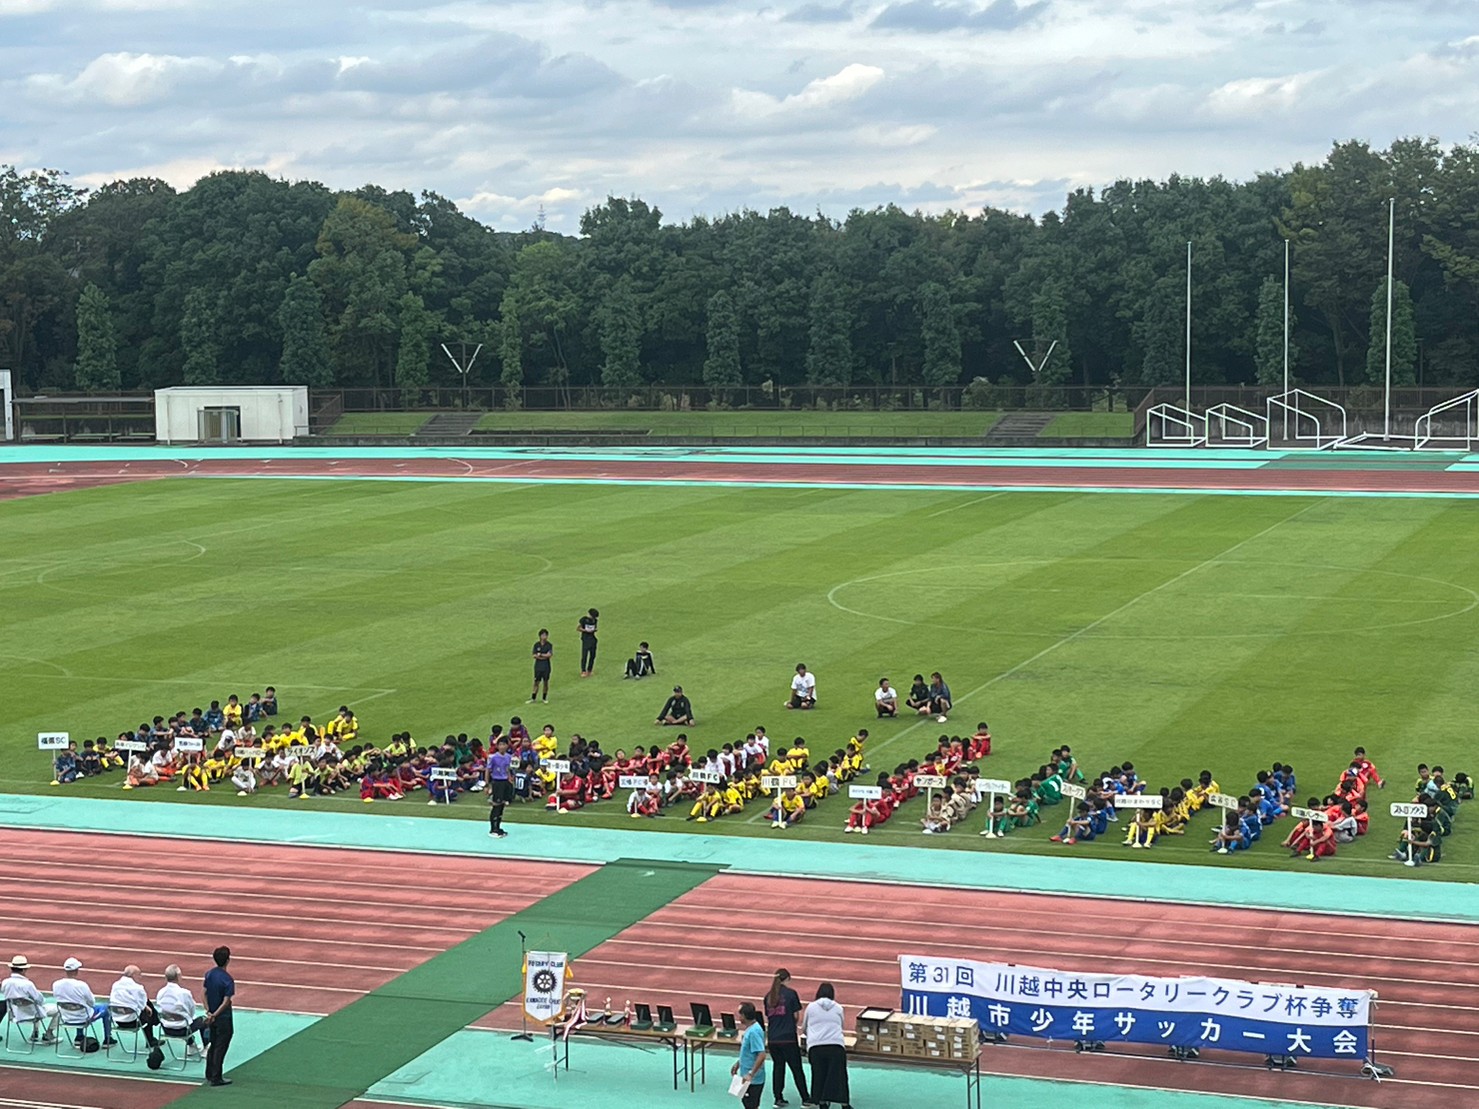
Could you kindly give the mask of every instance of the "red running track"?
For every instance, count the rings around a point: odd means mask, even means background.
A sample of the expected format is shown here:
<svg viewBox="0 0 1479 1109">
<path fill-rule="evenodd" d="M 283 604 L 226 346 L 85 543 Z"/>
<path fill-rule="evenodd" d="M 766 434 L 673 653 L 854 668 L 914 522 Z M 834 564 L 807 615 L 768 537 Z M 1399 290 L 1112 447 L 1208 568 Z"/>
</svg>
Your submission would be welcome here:
<svg viewBox="0 0 1479 1109">
<path fill-rule="evenodd" d="M 1147 488 L 1196 491 L 1213 490 L 1340 492 L 1479 492 L 1479 474 L 1420 469 L 1366 470 L 1358 468 L 1301 470 L 1267 468 L 1243 470 L 1152 468 L 932 465 L 855 463 L 820 451 L 806 462 L 736 463 L 705 457 L 702 448 L 693 448 L 690 456 L 611 461 L 543 458 L 489 458 L 331 459 L 294 457 L 256 460 L 222 459 L 14 463 L 0 467 L 0 498 L 126 481 L 185 476 L 292 476 L 496 478 L 507 480 L 718 481 L 762 484 L 835 482 L 879 485 L 920 484 L 971 487 Z M 1143 459 L 1144 455 L 1127 451 L 1127 458 Z"/>
<path fill-rule="evenodd" d="M 596 1001 L 668 1003 L 683 1013 L 692 999 L 732 1008 L 739 999 L 757 999 L 779 964 L 790 969 L 805 999 L 817 980 L 831 980 L 845 1005 L 897 1007 L 899 996 L 898 954 L 961 955 L 1072 970 L 1174 975 L 1197 974 L 1379 991 L 1377 1057 L 1396 1069 L 1396 1078 L 1379 1084 L 1355 1077 L 1357 1065 L 1311 1061 L 1311 1072 L 1268 1073 L 1254 1056 L 1208 1052 L 1201 1063 L 1183 1063 L 1130 1046 L 1105 1055 L 1078 1056 L 1069 1045 L 1049 1048 L 1011 1045 L 985 1048 L 982 1067 L 989 1073 L 1161 1088 L 1183 1088 L 1374 1109 L 1413 1109 L 1434 1104 L 1479 1104 L 1479 1010 L 1471 1001 L 1479 980 L 1479 928 L 1463 924 L 1417 923 L 1275 911 L 1124 902 L 1025 894 L 720 875 L 576 961 L 576 980 Z M 487 1023 L 507 1029 L 518 1022 L 513 1004 L 499 1008 Z M 698 968 L 702 980 L 666 968 Z"/>
</svg>

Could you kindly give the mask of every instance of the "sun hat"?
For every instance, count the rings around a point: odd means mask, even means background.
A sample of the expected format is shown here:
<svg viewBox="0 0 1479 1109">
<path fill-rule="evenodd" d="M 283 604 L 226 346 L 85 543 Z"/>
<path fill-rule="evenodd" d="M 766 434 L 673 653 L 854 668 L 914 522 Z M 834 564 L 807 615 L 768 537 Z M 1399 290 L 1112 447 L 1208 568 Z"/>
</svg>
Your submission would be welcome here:
<svg viewBox="0 0 1479 1109">
<path fill-rule="evenodd" d="M 25 956 L 21 955 L 16 955 L 10 960 L 9 965 L 10 969 L 15 970 L 24 970 L 29 969 L 30 964 Z"/>
</svg>

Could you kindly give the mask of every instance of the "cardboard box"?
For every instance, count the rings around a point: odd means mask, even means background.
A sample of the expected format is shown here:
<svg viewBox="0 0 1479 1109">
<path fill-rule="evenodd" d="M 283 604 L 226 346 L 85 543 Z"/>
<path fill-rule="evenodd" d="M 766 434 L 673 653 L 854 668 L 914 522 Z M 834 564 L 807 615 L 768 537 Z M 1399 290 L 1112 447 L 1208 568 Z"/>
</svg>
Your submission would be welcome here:
<svg viewBox="0 0 1479 1109">
<path fill-rule="evenodd" d="M 855 1029 L 860 1036 L 865 1033 L 879 1033 L 882 1027 L 894 1014 L 893 1010 L 877 1008 L 867 1008 L 860 1011 L 857 1015 Z"/>
<path fill-rule="evenodd" d="M 924 1041 L 918 1039 L 906 1040 L 901 1045 L 900 1055 L 909 1058 L 922 1058 L 926 1056 L 927 1046 Z"/>
<path fill-rule="evenodd" d="M 880 1041 L 877 1046 L 878 1054 L 895 1055 L 899 1055 L 903 1054 L 903 1045 L 897 1041 Z"/>
</svg>

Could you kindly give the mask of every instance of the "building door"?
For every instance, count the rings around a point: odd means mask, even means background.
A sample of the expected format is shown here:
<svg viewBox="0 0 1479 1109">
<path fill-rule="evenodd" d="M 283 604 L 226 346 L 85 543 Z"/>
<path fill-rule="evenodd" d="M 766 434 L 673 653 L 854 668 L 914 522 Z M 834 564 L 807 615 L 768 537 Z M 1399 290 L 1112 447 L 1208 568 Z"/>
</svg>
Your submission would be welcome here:
<svg viewBox="0 0 1479 1109">
<path fill-rule="evenodd" d="M 199 438 L 201 442 L 226 444 L 238 442 L 240 438 L 240 406 L 203 407 L 199 411 Z"/>
</svg>

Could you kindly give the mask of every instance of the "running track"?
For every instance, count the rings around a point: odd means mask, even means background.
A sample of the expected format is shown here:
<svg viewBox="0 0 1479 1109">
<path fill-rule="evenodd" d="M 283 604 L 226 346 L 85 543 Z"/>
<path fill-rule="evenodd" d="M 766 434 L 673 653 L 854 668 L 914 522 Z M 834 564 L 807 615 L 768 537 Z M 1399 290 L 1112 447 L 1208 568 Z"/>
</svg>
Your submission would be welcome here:
<svg viewBox="0 0 1479 1109">
<path fill-rule="evenodd" d="M 897 1005 L 899 953 L 955 954 L 1089 971 L 1111 966 L 1133 973 L 1193 973 L 1379 990 L 1377 1048 L 1398 1075 L 1380 1085 L 1354 1077 L 1355 1064 L 1309 1064 L 1324 1071 L 1269 1074 L 1251 1057 L 1209 1053 L 1203 1062 L 1183 1064 L 1126 1047 L 1108 1055 L 1076 1056 L 1070 1048 L 987 1047 L 982 1061 L 987 1072 L 1159 1088 L 1188 1088 L 1372 1109 L 1407 1109 L 1479 1097 L 1479 1012 L 1470 1001 L 1479 980 L 1479 930 L 1467 925 L 975 891 L 720 875 L 589 953 L 577 963 L 578 980 L 593 998 L 673 1003 L 681 1012 L 695 998 L 726 1008 L 761 991 L 777 965 L 786 964 L 803 984 L 828 977 L 846 1005 Z M 124 964 L 138 961 L 154 984 L 164 963 L 178 961 L 197 979 L 215 942 L 230 943 L 244 1002 L 255 1008 L 327 1013 L 588 871 L 566 864 L 281 846 L 220 850 L 191 841 L 47 832 L 16 832 L 5 835 L 12 883 L 27 893 L 8 913 L 12 945 L 28 954 L 44 982 L 71 952 L 84 954 L 95 989 L 110 982 Z M 181 1092 L 174 1084 L 26 1073 L 36 1102 L 88 1109 L 160 1109 Z M 168 920 L 140 873 L 168 876 Z M 517 1007 L 509 1002 L 478 1024 L 508 1029 L 518 1023 Z M 703 973 L 701 990 L 689 989 L 694 969 Z"/>
<path fill-rule="evenodd" d="M 531 454 L 523 459 L 416 457 L 406 459 L 293 457 L 268 459 L 112 460 L 9 463 L 0 468 L 0 499 L 106 484 L 178 477 L 295 477 L 497 479 L 502 481 L 725 482 L 768 484 L 833 482 L 885 487 L 893 485 L 958 486 L 962 488 L 1118 488 L 1198 491 L 1303 492 L 1412 492 L 1479 493 L 1479 473 L 1420 468 L 1364 469 L 1355 461 L 1348 467 L 1328 469 L 1245 468 L 1235 469 L 1145 466 L 1146 452 L 1125 450 L 1125 465 L 1065 466 L 951 464 L 960 452 L 943 451 L 927 465 L 909 456 L 894 464 L 861 463 L 840 452 L 810 451 L 804 459 L 736 463 L 694 447 L 685 457 L 634 457 L 623 460 L 552 458 Z"/>
</svg>

